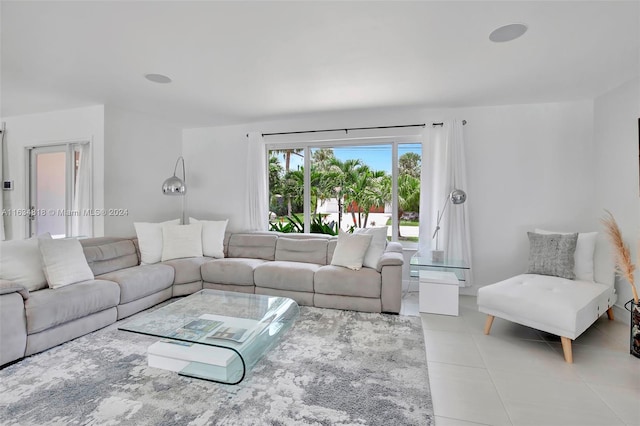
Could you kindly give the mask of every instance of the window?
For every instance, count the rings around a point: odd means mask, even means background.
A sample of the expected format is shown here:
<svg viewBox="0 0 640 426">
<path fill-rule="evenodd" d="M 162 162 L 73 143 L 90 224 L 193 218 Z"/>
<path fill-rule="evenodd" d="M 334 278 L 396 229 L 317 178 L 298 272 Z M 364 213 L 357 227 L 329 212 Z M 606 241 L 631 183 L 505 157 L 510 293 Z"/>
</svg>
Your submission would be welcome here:
<svg viewBox="0 0 640 426">
<path fill-rule="evenodd" d="M 336 235 L 339 229 L 350 233 L 357 228 L 388 226 L 388 240 L 399 241 L 408 247 L 418 242 L 419 225 L 421 142 L 412 142 L 359 143 L 351 141 L 333 141 L 330 145 L 285 146 L 269 145 L 268 157 L 270 229 L 282 232 L 310 232 Z"/>
</svg>

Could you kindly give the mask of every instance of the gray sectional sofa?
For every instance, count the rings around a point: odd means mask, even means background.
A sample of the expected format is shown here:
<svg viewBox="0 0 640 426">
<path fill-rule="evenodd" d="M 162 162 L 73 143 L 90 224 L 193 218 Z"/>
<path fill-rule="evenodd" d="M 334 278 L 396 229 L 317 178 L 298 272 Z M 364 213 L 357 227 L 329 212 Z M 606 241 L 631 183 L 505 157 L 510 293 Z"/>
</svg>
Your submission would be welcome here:
<svg viewBox="0 0 640 426">
<path fill-rule="evenodd" d="M 302 305 L 373 312 L 399 313 L 401 301 L 402 249 L 399 243 L 389 243 L 375 269 L 364 267 L 357 271 L 330 265 L 338 239 L 318 234 L 283 234 L 267 232 L 225 234 L 225 259 L 202 257 L 178 259 L 150 265 L 141 265 L 136 239 L 104 237 L 81 240 L 87 262 L 96 277 L 92 280 L 55 289 L 48 288 L 30 292 L 23 287 L 0 279 L 0 365 L 31 355 L 101 328 L 173 297 L 191 294 L 203 288 L 207 288 L 290 297 Z"/>
</svg>

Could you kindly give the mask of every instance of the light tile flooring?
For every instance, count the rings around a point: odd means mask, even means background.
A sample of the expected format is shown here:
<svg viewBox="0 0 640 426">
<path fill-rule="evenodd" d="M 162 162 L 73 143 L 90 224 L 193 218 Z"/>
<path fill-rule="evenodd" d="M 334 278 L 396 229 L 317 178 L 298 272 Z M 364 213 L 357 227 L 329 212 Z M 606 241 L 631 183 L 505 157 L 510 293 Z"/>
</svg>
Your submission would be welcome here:
<svg viewBox="0 0 640 426">
<path fill-rule="evenodd" d="M 640 360 L 629 354 L 629 326 L 621 321 L 610 321 L 604 316 L 573 342 L 574 364 L 564 363 L 560 339 L 552 335 L 496 318 L 489 336 L 484 335 L 483 331 L 486 315 L 477 311 L 476 298 L 471 296 L 460 296 L 460 317 L 419 313 L 417 292 L 404 296 L 401 314 L 421 316 L 425 340 L 431 390 L 437 426 L 466 425 L 497 425 L 576 426 L 595 425 L 600 426 L 629 425 L 640 426 Z"/>
</svg>

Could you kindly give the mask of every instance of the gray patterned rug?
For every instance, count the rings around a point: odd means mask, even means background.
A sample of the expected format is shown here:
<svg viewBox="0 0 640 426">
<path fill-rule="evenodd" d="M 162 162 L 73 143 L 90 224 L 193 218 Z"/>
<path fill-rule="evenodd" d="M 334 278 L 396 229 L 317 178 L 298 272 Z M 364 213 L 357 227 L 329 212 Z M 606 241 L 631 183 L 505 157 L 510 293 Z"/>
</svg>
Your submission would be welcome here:
<svg viewBox="0 0 640 426">
<path fill-rule="evenodd" d="M 430 425 L 434 423 L 422 329 L 419 317 L 395 316 L 303 307 L 295 325 L 275 348 L 265 356 L 238 386 L 224 385 L 181 376 L 173 372 L 147 367 L 146 348 L 157 339 L 117 330 L 117 324 L 33 356 L 0 370 L 0 423 L 4 425 L 41 425 L 48 424 L 71 425 L 281 425 Z"/>
</svg>

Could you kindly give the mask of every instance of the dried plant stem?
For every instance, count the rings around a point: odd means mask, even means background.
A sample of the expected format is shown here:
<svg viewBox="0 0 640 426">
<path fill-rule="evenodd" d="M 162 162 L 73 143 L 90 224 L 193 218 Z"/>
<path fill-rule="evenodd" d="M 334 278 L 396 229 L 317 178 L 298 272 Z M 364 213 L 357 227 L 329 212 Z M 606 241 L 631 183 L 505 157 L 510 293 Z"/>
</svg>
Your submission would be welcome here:
<svg viewBox="0 0 640 426">
<path fill-rule="evenodd" d="M 613 215 L 606 209 L 607 216 L 601 219 L 601 221 L 605 227 L 605 230 L 615 250 L 616 268 L 618 274 L 626 279 L 630 285 L 635 303 L 638 304 L 639 300 L 637 291 L 634 280 L 634 274 L 635 266 L 632 261 L 629 247 L 623 240 L 622 235 Z M 640 262 L 640 252 L 639 254 L 639 264 Z M 639 242 L 639 250 L 640 248 L 640 240 Z"/>
</svg>

